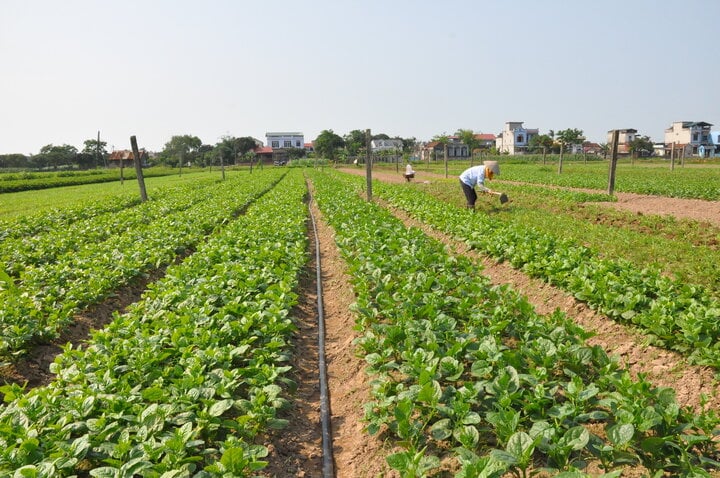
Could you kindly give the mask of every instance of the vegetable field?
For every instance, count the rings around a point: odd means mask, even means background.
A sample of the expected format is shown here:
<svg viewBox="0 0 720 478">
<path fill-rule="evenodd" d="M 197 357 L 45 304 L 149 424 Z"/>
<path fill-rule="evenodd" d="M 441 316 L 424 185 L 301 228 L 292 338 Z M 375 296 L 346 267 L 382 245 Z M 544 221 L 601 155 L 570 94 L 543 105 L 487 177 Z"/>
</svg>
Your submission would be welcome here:
<svg viewBox="0 0 720 478">
<path fill-rule="evenodd" d="M 718 389 L 720 304 L 716 271 L 718 230 L 703 223 L 680 222 L 684 241 L 670 238 L 671 221 L 633 222 L 631 213 L 612 212 L 597 204 L 613 200 L 602 193 L 506 185 L 513 201 L 505 206 L 487 203 L 475 214 L 463 209 L 457 180 L 427 173 L 411 184 L 375 180 L 372 201 L 366 201 L 365 178 L 334 169 L 271 168 L 260 172 L 235 171 L 225 180 L 205 176 L 155 190 L 146 204 L 125 195 L 0 219 L 0 394 L 0 476 L 188 477 L 239 476 L 324 476 L 317 349 L 318 316 L 325 316 L 333 468 L 336 476 L 478 477 L 525 476 L 720 476 Z M 107 303 L 124 287 L 143 283 L 131 305 L 114 311 L 110 322 L 73 343 L 62 340 L 81 314 Z M 27 386 L 22 370 L 47 343 L 62 346 L 41 386 Z M 489 276 L 497 266 L 550 289 L 568 305 L 534 303 L 535 292 Z M 675 250 L 693 249 L 694 259 L 684 266 L 670 252 L 662 265 L 642 237 L 650 236 Z M 610 326 L 620 331 L 643 359 L 633 361 L 601 340 Z M 576 312 L 584 307 L 608 327 L 590 330 Z M 657 377 L 642 367 L 660 356 L 665 368 Z M 599 218 L 592 227 L 578 226 L 592 216 Z M 684 379 L 704 376 L 701 384 Z"/>
</svg>

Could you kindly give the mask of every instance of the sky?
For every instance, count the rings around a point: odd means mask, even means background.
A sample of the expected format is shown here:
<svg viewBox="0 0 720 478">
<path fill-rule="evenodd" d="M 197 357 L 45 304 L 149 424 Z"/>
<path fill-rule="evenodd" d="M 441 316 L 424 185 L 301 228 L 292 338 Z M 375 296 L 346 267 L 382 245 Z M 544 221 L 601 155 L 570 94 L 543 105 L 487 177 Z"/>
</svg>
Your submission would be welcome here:
<svg viewBox="0 0 720 478">
<path fill-rule="evenodd" d="M 130 148 L 130 136 L 136 136 L 139 147 L 159 152 L 174 135 L 194 135 L 211 146 L 227 136 L 251 136 L 265 142 L 265 132 L 301 132 L 309 142 L 328 129 L 341 136 L 357 129 L 423 141 L 462 129 L 498 134 L 508 121 L 520 121 L 544 134 L 569 128 L 581 129 L 588 140 L 604 144 L 609 130 L 632 128 L 658 142 L 673 121 L 706 121 L 720 129 L 720 108 L 717 101 L 720 0 L 443 0 L 202 0 L 0 0 L 0 153 L 36 154 L 44 146 L 69 144 L 82 150 L 84 141 L 100 137 L 109 150 Z"/>
</svg>

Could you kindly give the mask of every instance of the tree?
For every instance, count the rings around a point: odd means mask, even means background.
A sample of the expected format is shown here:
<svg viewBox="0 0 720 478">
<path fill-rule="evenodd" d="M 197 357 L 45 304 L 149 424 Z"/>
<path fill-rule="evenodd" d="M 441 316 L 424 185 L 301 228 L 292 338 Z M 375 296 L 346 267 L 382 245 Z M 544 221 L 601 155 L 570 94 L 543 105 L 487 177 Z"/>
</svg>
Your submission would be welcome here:
<svg viewBox="0 0 720 478">
<path fill-rule="evenodd" d="M 161 162 L 174 166 L 179 165 L 181 160 L 183 163 L 192 162 L 197 158 L 199 150 L 202 145 L 202 141 L 198 137 L 190 135 L 175 135 L 164 145 L 164 149 L 160 152 L 159 156 Z"/>
<path fill-rule="evenodd" d="M 353 130 L 346 134 L 343 138 L 347 151 L 350 156 L 356 156 L 365 148 L 366 144 L 365 132 L 361 130 Z"/>
<path fill-rule="evenodd" d="M 563 159 L 563 153 L 567 145 L 581 144 L 585 139 L 583 136 L 583 131 L 576 129 L 567 129 L 559 131 L 556 135 L 557 139 L 560 144 L 560 156 L 558 166 L 558 173 L 562 173 Z"/>
<path fill-rule="evenodd" d="M 235 139 L 235 148 L 238 155 L 244 155 L 249 152 L 254 150 L 257 145 L 254 138 L 248 136 Z"/>
<path fill-rule="evenodd" d="M 469 129 L 458 129 L 456 134 L 464 144 L 468 146 L 469 154 L 471 162 L 473 158 L 473 151 L 479 146 L 479 142 L 475 137 L 474 131 Z"/>
<path fill-rule="evenodd" d="M 0 168 L 24 168 L 29 166 L 30 164 L 29 158 L 22 154 L 18 153 L 11 154 L 0 155 Z"/>
<path fill-rule="evenodd" d="M 531 137 L 528 146 L 530 152 L 552 152 L 555 143 L 550 135 L 535 135 Z"/>
<path fill-rule="evenodd" d="M 49 144 L 42 147 L 39 154 L 39 162 L 43 163 L 46 166 L 50 166 L 56 169 L 61 166 L 71 166 L 75 161 L 78 150 L 73 146 L 65 144 L 61 146 L 56 146 L 52 144 Z"/>
<path fill-rule="evenodd" d="M 334 161 L 336 156 L 337 150 L 345 146 L 345 142 L 342 137 L 336 134 L 331 130 L 323 130 L 315 140 L 314 143 L 314 149 L 320 156 Z"/>
<path fill-rule="evenodd" d="M 99 165 L 101 158 L 105 158 L 108 153 L 106 149 L 108 143 L 104 141 L 99 141 L 96 139 L 89 139 L 84 141 L 84 145 L 83 149 L 80 154 L 85 158 L 87 157 L 84 155 L 92 155 L 96 167 Z M 88 167 L 92 164 L 92 160 L 88 166 Z"/>
<path fill-rule="evenodd" d="M 628 148 L 630 152 L 634 157 L 645 156 L 650 156 L 654 150 L 652 140 L 647 136 L 636 136 L 635 139 L 628 143 Z"/>
<path fill-rule="evenodd" d="M 397 137 L 399 138 L 396 138 L 401 140 L 403 144 L 403 152 L 406 153 L 412 153 L 415 148 L 417 141 L 415 137 L 407 138 L 403 138 Z"/>
<path fill-rule="evenodd" d="M 288 159 L 291 160 L 301 158 L 305 156 L 306 152 L 304 148 L 296 148 L 292 147 L 294 148 L 288 148 L 286 152 L 287 152 Z"/>
<path fill-rule="evenodd" d="M 583 135 L 583 131 L 578 129 L 566 129 L 557 132 L 556 137 L 558 141 L 564 146 L 572 145 L 577 144 L 581 144 L 585 139 Z"/>
</svg>

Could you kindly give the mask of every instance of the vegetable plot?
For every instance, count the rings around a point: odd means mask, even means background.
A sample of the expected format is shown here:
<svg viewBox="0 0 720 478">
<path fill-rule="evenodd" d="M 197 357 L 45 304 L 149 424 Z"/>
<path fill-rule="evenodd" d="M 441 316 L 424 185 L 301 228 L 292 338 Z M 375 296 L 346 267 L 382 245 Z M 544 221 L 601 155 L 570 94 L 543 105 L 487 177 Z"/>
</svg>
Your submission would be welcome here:
<svg viewBox="0 0 720 478">
<path fill-rule="evenodd" d="M 299 272 L 307 260 L 305 186 L 300 174 L 288 174 L 270 193 L 261 197 L 244 214 L 198 246 L 198 251 L 181 264 L 169 267 L 164 278 L 151 286 L 142 299 L 105 329 L 95 333 L 86 349 L 66 349 L 52 366 L 58 378 L 48 386 L 24 393 L 15 385 L 1 388 L 9 402 L 0 414 L 0 475 L 43 477 L 82 476 L 105 477 L 206 477 L 249 476 L 265 466 L 266 447 L 258 444 L 264 431 L 285 425 L 276 412 L 288 404 L 280 395 L 281 385 L 293 385 L 284 376 L 289 368 L 289 336 L 295 328 L 288 312 L 297 301 L 295 290 Z"/>
<path fill-rule="evenodd" d="M 380 196 L 422 221 L 469 244 L 473 247 L 501 261 L 507 261 L 516 268 L 566 290 L 602 313 L 619 322 L 632 324 L 645 330 L 653 343 L 679 352 L 687 356 L 690 362 L 720 369 L 720 302 L 711 296 L 701 287 L 673 280 L 652 269 L 639 270 L 628 261 L 603 259 L 586 247 L 518 226 L 508 226 L 486 215 L 473 215 L 418 191 L 389 184 L 377 184 L 374 190 Z"/>
<path fill-rule="evenodd" d="M 338 245 L 347 262 L 357 297 L 358 325 L 363 333 L 357 344 L 372 373 L 373 401 L 366 406 L 369 433 L 393 437 L 400 450 L 387 458 L 388 464 L 405 476 L 428 476 L 441 470 L 454 470 L 458 477 L 499 476 L 508 471 L 524 477 L 532 470 L 586 477 L 594 465 L 609 476 L 618 476 L 625 466 L 643 466 L 651 475 L 664 472 L 677 476 L 709 476 L 706 468 L 717 467 L 717 446 L 712 439 L 719 422 L 714 413 L 698 414 L 677 405 L 672 388 L 654 388 L 642 379 L 635 381 L 599 348 L 585 344 L 586 333 L 561 314 L 539 317 L 529 304 L 509 289 L 492 287 L 467 258 L 449 256 L 442 245 L 414 229 L 407 229 L 387 211 L 358 197 L 359 182 L 340 174 L 314 172 L 313 179 L 318 205 L 334 228 Z"/>
<path fill-rule="evenodd" d="M 254 175 L 254 181 L 229 181 L 218 184 L 210 190 L 186 191 L 188 198 L 184 208 L 175 211 L 163 202 L 138 206 L 139 210 L 122 217 L 128 222 L 115 223 L 112 217 L 96 216 L 100 228 L 110 235 L 107 241 L 76 244 L 75 249 L 56 256 L 53 263 L 25 267 L 17 282 L 0 278 L 0 300 L 3 304 L 0 314 L 0 363 L 22 353 L 29 342 L 36 340 L 46 340 L 56 337 L 59 331 L 72 321 L 72 317 L 76 310 L 101 300 L 108 294 L 144 272 L 171 263 L 177 255 L 192 247 L 206 235 L 267 190 L 279 178 L 279 173 Z M 51 249 L 56 240 L 37 243 Z M 74 241 L 73 236 L 67 238 L 68 243 Z"/>
</svg>

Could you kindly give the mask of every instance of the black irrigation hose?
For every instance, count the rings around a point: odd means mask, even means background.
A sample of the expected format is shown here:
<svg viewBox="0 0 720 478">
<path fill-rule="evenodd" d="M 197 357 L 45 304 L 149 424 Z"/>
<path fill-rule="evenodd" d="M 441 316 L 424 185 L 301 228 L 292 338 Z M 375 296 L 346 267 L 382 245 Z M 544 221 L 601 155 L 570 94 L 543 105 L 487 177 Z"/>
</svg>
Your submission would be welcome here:
<svg viewBox="0 0 720 478">
<path fill-rule="evenodd" d="M 325 330 L 321 272 L 320 246 L 317 228 L 315 218 L 310 208 L 309 210 L 315 239 L 316 257 L 317 308 L 318 310 L 318 344 L 320 393 L 320 409 L 322 432 L 323 478 L 334 478 L 334 473 L 332 439 L 330 423 L 330 416 L 329 393 L 327 381 L 327 370 L 325 358 Z M 311 194 L 309 204 L 313 201 Z"/>
</svg>

